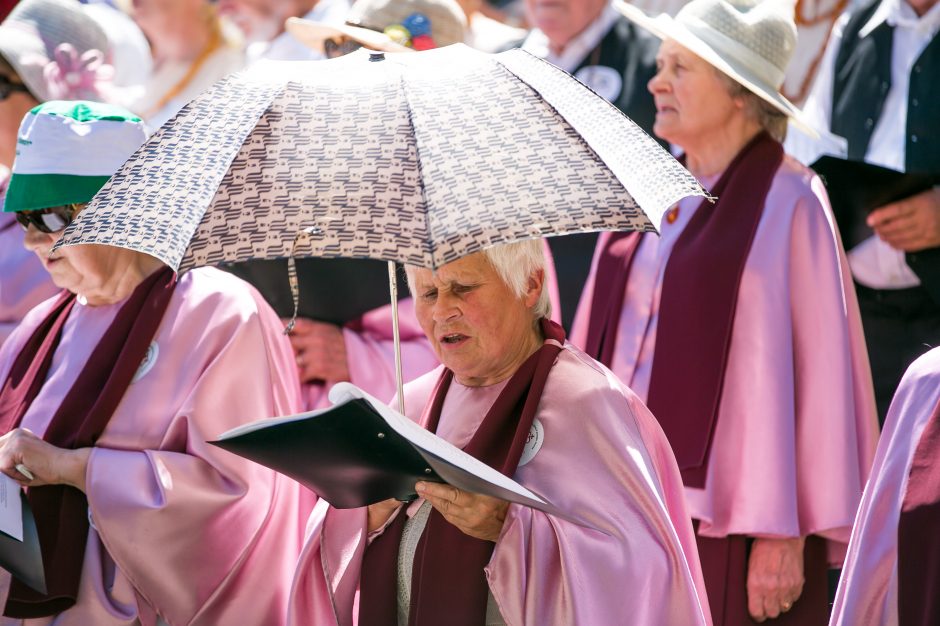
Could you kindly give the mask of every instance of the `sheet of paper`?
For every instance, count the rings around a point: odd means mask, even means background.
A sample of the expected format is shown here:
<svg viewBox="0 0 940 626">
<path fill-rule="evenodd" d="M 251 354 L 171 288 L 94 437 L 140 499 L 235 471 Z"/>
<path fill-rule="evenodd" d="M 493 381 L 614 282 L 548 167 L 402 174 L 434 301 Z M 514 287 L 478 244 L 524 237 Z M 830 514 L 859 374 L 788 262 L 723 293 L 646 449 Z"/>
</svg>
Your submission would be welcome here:
<svg viewBox="0 0 940 626">
<path fill-rule="evenodd" d="M 0 531 L 19 541 L 23 541 L 23 531 L 22 504 L 20 496 L 21 486 L 7 475 L 0 473 Z"/>
</svg>

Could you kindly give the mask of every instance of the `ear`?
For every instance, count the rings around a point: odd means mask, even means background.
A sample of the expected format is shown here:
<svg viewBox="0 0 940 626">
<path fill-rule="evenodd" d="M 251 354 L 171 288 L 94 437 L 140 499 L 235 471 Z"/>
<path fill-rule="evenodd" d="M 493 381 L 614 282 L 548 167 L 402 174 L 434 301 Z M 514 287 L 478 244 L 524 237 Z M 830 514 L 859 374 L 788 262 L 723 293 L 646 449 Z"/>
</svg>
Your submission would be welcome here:
<svg viewBox="0 0 940 626">
<path fill-rule="evenodd" d="M 540 298 L 544 284 L 544 270 L 540 269 L 532 272 L 528 278 L 526 292 L 524 300 L 526 307 L 530 309 L 534 307 Z"/>
</svg>

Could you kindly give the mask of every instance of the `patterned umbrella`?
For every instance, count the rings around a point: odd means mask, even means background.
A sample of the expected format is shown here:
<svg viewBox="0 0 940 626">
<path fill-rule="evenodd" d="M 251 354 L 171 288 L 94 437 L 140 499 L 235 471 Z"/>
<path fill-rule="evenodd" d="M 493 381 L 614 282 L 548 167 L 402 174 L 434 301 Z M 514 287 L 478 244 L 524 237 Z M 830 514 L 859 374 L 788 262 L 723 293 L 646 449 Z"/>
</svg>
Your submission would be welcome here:
<svg viewBox="0 0 940 626">
<path fill-rule="evenodd" d="M 705 194 L 694 178 L 627 117 L 564 72 L 520 50 L 489 56 L 458 45 L 418 54 L 355 53 L 332 61 L 260 63 L 220 82 L 182 110 L 133 155 L 66 231 L 59 245 L 104 244 L 130 248 L 157 257 L 181 272 L 199 265 L 299 256 L 371 258 L 434 268 L 492 245 L 548 235 L 605 230 L 654 230 L 669 207 L 684 196 Z"/>
<path fill-rule="evenodd" d="M 688 172 L 622 113 L 563 71 L 520 50 L 490 56 L 456 45 L 419 54 L 358 52 L 332 61 L 260 63 L 219 83 L 184 108 L 131 157 L 66 231 L 57 245 L 100 244 L 130 248 L 158 258 L 180 272 L 201 265 L 287 257 L 296 315 L 298 291 L 293 258 L 299 256 L 367 258 L 389 261 L 399 399 L 403 397 L 393 261 L 433 268 L 493 245 L 549 235 L 606 230 L 655 230 L 667 209 L 684 196 L 706 194 Z"/>
</svg>

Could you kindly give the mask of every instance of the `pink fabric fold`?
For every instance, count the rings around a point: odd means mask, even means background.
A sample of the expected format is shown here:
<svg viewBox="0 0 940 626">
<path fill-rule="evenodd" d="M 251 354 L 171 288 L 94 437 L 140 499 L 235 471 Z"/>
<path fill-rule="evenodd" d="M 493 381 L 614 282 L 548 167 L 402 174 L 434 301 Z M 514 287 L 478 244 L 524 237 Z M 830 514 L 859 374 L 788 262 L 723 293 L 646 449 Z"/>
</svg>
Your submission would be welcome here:
<svg viewBox="0 0 940 626">
<path fill-rule="evenodd" d="M 90 457 L 86 478 L 91 523 L 77 605 L 53 618 L 27 621 L 31 624 L 152 624 L 158 615 L 171 625 L 279 624 L 285 621 L 287 596 L 296 559 L 302 547 L 303 524 L 316 499 L 292 481 L 205 443 L 228 429 L 254 419 L 297 412 L 301 403 L 292 354 L 278 319 L 253 288 L 232 276 L 206 267 L 183 274 L 150 351 Z M 47 382 L 22 421 L 39 435 L 120 305 L 96 307 L 76 306 L 65 325 L 61 346 L 54 359 Z M 0 374 L 4 373 L 33 325 L 44 317 L 48 301 L 30 313 L 0 353 Z M 3 619 L 3 625 L 21 622 Z"/>
<path fill-rule="evenodd" d="M 700 569 L 677 466 L 661 429 L 639 400 L 606 369 L 567 343 L 549 376 L 536 417 L 545 439 L 535 456 L 518 468 L 514 478 L 559 506 L 583 517 L 605 533 L 585 528 L 518 505 L 510 505 L 503 530 L 485 572 L 500 611 L 508 625 L 621 623 L 628 614 L 632 624 L 710 624 Z M 306 544 L 291 591 L 289 624 L 356 624 L 355 602 L 366 526 L 366 510 L 339 511 L 320 503 L 311 518 Z M 453 382 L 443 406 L 439 434 L 459 447 L 467 442 L 502 386 L 467 388 Z M 441 372 L 435 370 L 404 388 L 409 417 L 418 419 Z"/>
<path fill-rule="evenodd" d="M 721 402 L 704 489 L 685 489 L 691 516 L 701 521 L 699 534 L 716 538 L 734 534 L 789 537 L 817 534 L 829 539 L 829 561 L 840 563 L 877 442 L 878 430 L 871 380 L 854 287 L 821 180 L 787 156 L 775 175 L 742 277 Z M 698 204 L 688 199 L 679 202 L 679 219 L 672 225 L 665 225 L 661 238 L 644 237 L 632 272 L 646 279 L 627 291 L 618 334 L 618 352 L 611 369 L 643 398 L 647 395 L 655 341 L 662 268 L 671 244 Z M 571 340 L 576 344 L 585 340 L 591 299 L 582 297 Z M 584 292 L 590 294 L 595 287 L 596 256 L 595 265 Z"/>
<path fill-rule="evenodd" d="M 859 508 L 830 622 L 831 626 L 898 626 L 898 522 L 911 468 L 911 463 L 925 427 L 940 399 L 940 348 L 935 348 L 916 360 L 907 370 L 891 403 L 869 481 Z"/>
</svg>

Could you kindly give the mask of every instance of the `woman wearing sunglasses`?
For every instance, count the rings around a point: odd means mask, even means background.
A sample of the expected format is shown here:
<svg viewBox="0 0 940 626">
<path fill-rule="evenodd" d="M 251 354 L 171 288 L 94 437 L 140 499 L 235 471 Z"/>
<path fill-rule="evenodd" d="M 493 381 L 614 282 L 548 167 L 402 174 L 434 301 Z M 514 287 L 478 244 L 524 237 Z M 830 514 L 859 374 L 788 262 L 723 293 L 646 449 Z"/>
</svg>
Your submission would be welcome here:
<svg viewBox="0 0 940 626">
<path fill-rule="evenodd" d="M 44 554 L 47 594 L 37 593 L 14 577 L 0 624 L 92 624 L 99 626 L 138 624 L 281 624 L 285 618 L 287 593 L 302 541 L 303 523 L 313 505 L 295 482 L 205 443 L 222 432 L 252 419 L 296 412 L 301 404 L 291 349 L 279 320 L 257 292 L 235 277 L 212 268 L 198 268 L 178 277 L 158 259 L 122 248 L 97 244 L 51 249 L 85 205 L 146 139 L 143 122 L 122 108 L 92 102 L 51 101 L 32 109 L 20 126 L 17 155 L 4 207 L 25 229 L 25 245 L 42 262 L 61 292 L 30 311 L 0 350 L 0 471 L 26 487 Z"/>
</svg>

